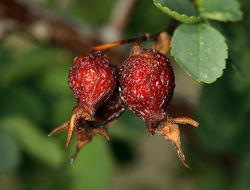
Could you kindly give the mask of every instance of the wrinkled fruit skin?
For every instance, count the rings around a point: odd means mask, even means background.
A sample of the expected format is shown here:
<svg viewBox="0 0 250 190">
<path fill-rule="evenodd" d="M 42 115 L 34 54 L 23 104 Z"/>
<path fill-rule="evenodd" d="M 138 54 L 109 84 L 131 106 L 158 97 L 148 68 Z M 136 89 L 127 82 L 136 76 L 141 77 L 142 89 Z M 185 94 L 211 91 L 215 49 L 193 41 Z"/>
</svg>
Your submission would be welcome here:
<svg viewBox="0 0 250 190">
<path fill-rule="evenodd" d="M 133 111 L 136 115 L 142 119 L 147 123 L 149 131 L 153 134 L 155 128 L 159 122 L 167 116 L 166 112 L 167 106 L 171 99 L 173 92 L 175 84 L 174 83 L 174 75 L 172 67 L 167 57 L 159 52 L 155 50 L 150 49 L 148 50 L 141 48 L 136 44 L 133 48 L 131 54 L 128 59 L 124 63 L 119 76 L 121 96 L 126 106 Z"/>
<path fill-rule="evenodd" d="M 102 105 L 98 108 L 94 117 L 94 120 L 90 122 L 91 125 L 96 127 L 103 126 L 101 125 L 105 126 L 115 120 L 123 113 L 125 109 L 125 105 L 122 100 L 120 96 L 120 93 L 117 87 L 113 95 Z"/>
<path fill-rule="evenodd" d="M 114 90 L 116 83 L 115 75 L 114 70 L 106 56 L 100 51 L 93 50 L 89 55 L 76 57 L 74 60 L 74 63 L 70 70 L 68 77 L 68 83 L 70 88 L 73 92 L 75 96 L 78 106 L 82 106 L 86 111 L 91 112 L 88 114 L 93 115 L 98 106 L 107 100 L 112 94 Z"/>
<path fill-rule="evenodd" d="M 163 136 L 174 145 L 177 151 L 178 155 L 184 166 L 191 168 L 185 160 L 185 157 L 181 147 L 180 133 L 179 124 L 188 124 L 198 128 L 199 123 L 192 119 L 187 117 L 179 117 L 173 118 L 168 115 L 166 111 L 167 107 L 171 100 L 174 88 L 174 73 L 168 58 L 156 50 L 148 50 L 141 48 L 136 42 L 129 57 L 121 67 L 117 66 L 115 71 L 106 57 L 101 51 L 92 51 L 89 55 L 76 57 L 73 65 L 69 73 L 68 83 L 76 98 L 77 104 L 74 109 L 70 120 L 64 123 L 52 131 L 49 136 L 56 134 L 62 131 L 68 131 L 66 147 L 68 147 L 74 133 L 76 136 L 76 145 L 75 152 L 70 160 L 71 164 L 75 159 L 80 149 L 90 142 L 95 135 L 101 135 L 109 141 L 110 139 L 107 131 L 118 117 L 122 114 L 126 106 L 138 116 L 145 121 L 151 134 L 157 133 Z"/>
</svg>

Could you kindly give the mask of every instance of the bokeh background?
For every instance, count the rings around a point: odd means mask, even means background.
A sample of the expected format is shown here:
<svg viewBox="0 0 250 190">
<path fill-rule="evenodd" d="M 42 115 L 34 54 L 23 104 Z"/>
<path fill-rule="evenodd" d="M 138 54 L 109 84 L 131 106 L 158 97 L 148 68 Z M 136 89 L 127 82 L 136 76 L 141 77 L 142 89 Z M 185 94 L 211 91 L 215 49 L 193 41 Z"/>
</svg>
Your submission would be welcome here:
<svg viewBox="0 0 250 190">
<path fill-rule="evenodd" d="M 226 36 L 230 54 L 223 76 L 214 83 L 208 85 L 200 84 L 190 77 L 173 61 L 172 62 L 176 75 L 176 87 L 173 100 L 169 109 L 169 113 L 174 116 L 191 116 L 201 123 L 199 130 L 186 126 L 181 127 L 182 142 L 187 161 L 192 166 L 192 170 L 187 169 L 181 164 L 173 147 L 163 137 L 149 135 L 144 122 L 136 118 L 128 109 L 109 131 L 111 138 L 111 143 L 107 143 L 103 137 L 99 136 L 94 137 L 93 141 L 82 149 L 73 165 L 69 164 L 69 159 L 74 150 L 74 140 L 69 148 L 65 150 L 66 133 L 62 133 L 52 137 L 47 137 L 48 133 L 56 127 L 70 118 L 75 101 L 72 93 L 67 84 L 67 75 L 74 57 L 80 53 L 87 53 L 89 47 L 116 40 L 134 36 L 147 32 L 153 34 L 166 29 L 171 23 L 171 19 L 153 5 L 152 0 L 33 0 L 27 1 L 11 0 L 0 0 L 0 190 L 26 190 L 30 189 L 43 190 L 55 189 L 80 190 L 131 189 L 142 190 L 185 189 L 221 190 L 225 189 L 238 190 L 250 189 L 250 58 L 250 2 L 241 0 L 241 6 L 244 13 L 244 20 L 237 23 L 211 23 Z M 126 45 L 122 47 L 112 49 L 106 52 L 114 64 L 121 64 L 129 54 L 131 45 Z M 150 47 L 152 43 L 143 43 L 143 47 Z"/>
</svg>

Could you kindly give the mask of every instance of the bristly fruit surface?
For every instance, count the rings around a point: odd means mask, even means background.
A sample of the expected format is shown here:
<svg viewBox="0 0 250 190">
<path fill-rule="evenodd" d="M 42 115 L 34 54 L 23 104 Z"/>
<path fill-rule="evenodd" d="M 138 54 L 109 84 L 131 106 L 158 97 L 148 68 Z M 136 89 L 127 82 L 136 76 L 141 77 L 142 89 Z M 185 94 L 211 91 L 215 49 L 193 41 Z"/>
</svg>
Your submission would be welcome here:
<svg viewBox="0 0 250 190">
<path fill-rule="evenodd" d="M 95 114 L 94 119 L 95 120 L 90 123 L 96 127 L 98 127 L 102 125 L 108 128 L 110 124 L 114 121 L 124 112 L 125 108 L 125 106 L 120 96 L 120 92 L 117 87 L 115 91 L 111 97 L 102 105 L 98 108 Z"/>
<path fill-rule="evenodd" d="M 85 110 L 89 112 L 93 112 L 93 113 L 88 113 L 93 116 L 95 110 L 96 110 L 98 106 L 107 100 L 112 94 L 114 90 L 116 82 L 114 71 L 109 61 L 106 56 L 100 51 L 93 50 L 89 55 L 85 56 L 79 56 L 74 59 L 74 63 L 70 70 L 68 77 L 68 83 L 75 96 L 78 106 L 82 106 Z"/>
<path fill-rule="evenodd" d="M 137 44 L 135 44 L 129 57 L 124 63 L 121 71 L 119 77 L 120 85 L 121 89 L 121 96 L 127 107 L 132 110 L 135 114 L 146 122 L 148 126 L 149 131 L 153 134 L 155 128 L 159 122 L 167 116 L 166 112 L 167 106 L 171 99 L 175 84 L 174 81 L 174 75 L 172 67 L 168 58 L 164 55 L 156 50 L 151 49 L 147 50 L 142 48 Z"/>
<path fill-rule="evenodd" d="M 115 69 L 111 66 L 110 62 L 104 54 L 100 51 L 92 50 L 91 53 L 85 56 L 82 55 L 74 59 L 74 63 L 69 72 L 68 79 L 68 83 L 70 88 L 73 92 L 75 96 L 77 104 L 73 110 L 73 113 L 67 127 L 68 131 L 68 135 L 67 140 L 66 147 L 68 147 L 75 129 L 79 125 L 79 121 L 89 121 L 93 120 L 94 115 L 99 106 L 100 106 L 113 94 L 116 84 Z"/>
<path fill-rule="evenodd" d="M 171 100 L 175 86 L 173 69 L 167 57 L 158 51 L 151 49 L 147 50 L 142 48 L 136 42 L 129 57 L 120 68 L 118 65 L 116 72 L 105 55 L 101 51 L 93 50 L 89 55 L 76 57 L 74 63 L 69 72 L 68 83 L 75 96 L 77 104 L 74 108 L 70 120 L 64 123 L 52 131 L 48 136 L 67 130 L 68 132 L 66 147 L 68 147 L 73 134 L 76 134 L 76 149 L 74 154 L 71 159 L 71 163 L 74 161 L 78 153 L 83 146 L 92 141 L 93 136 L 99 134 L 103 136 L 109 141 L 109 137 L 107 130 L 113 125 L 116 120 L 123 112 L 126 106 L 136 114 L 136 115 L 145 121 L 151 134 L 157 133 L 163 136 L 174 145 L 181 160 L 184 166 L 191 168 L 185 160 L 181 145 L 179 124 L 189 124 L 195 127 L 199 127 L 199 123 L 192 119 L 187 117 L 180 117 L 172 118 L 167 113 L 167 107 Z M 99 47 L 108 47 L 105 45 Z"/>
</svg>

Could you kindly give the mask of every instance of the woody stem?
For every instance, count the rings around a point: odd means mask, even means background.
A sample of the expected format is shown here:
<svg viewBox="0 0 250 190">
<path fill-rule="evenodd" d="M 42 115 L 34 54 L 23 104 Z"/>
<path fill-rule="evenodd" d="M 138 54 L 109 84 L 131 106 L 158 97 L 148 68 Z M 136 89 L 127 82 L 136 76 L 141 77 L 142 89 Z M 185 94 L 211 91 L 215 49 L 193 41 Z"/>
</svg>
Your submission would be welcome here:
<svg viewBox="0 0 250 190">
<path fill-rule="evenodd" d="M 97 46 L 91 48 L 91 49 L 96 50 L 104 50 L 114 47 L 119 46 L 125 44 L 136 42 L 149 41 L 156 41 L 159 34 L 149 35 L 151 34 L 146 33 L 129 39 L 124 40 L 120 40 L 109 43 L 104 44 Z"/>
</svg>

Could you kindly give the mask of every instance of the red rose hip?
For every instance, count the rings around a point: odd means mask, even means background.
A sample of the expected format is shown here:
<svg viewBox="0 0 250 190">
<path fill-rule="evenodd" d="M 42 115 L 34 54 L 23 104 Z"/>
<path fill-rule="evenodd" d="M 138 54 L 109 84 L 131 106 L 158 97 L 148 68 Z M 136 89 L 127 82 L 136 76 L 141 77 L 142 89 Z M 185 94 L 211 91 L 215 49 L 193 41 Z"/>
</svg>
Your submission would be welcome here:
<svg viewBox="0 0 250 190">
<path fill-rule="evenodd" d="M 198 128 L 199 123 L 188 117 L 180 117 L 172 118 L 167 113 L 167 107 L 171 100 L 175 86 L 173 69 L 167 57 L 158 51 L 151 49 L 147 50 L 142 48 L 136 42 L 129 57 L 119 69 L 116 73 L 105 55 L 101 51 L 93 50 L 89 55 L 76 57 L 74 63 L 69 72 L 68 83 L 75 96 L 77 104 L 73 111 L 71 119 L 55 129 L 48 135 L 52 135 L 62 131 L 68 130 L 68 136 L 66 146 L 68 146 L 74 132 L 77 138 L 76 149 L 71 161 L 73 162 L 79 151 L 83 146 L 90 142 L 97 133 L 109 140 L 107 130 L 113 123 L 123 112 L 126 106 L 139 117 L 145 121 L 151 134 L 157 133 L 163 136 L 174 145 L 182 162 L 186 167 L 191 168 L 186 162 L 184 154 L 181 147 L 179 124 L 188 124 Z M 117 42 L 100 46 L 96 49 L 104 49 L 115 44 L 120 44 L 121 40 Z M 116 76 L 118 76 L 119 81 L 116 81 Z"/>
<path fill-rule="evenodd" d="M 106 56 L 100 51 L 94 50 L 88 55 L 84 56 L 82 55 L 74 59 L 74 63 L 69 72 L 68 79 L 68 83 L 70 88 L 73 92 L 75 96 L 77 104 L 73 111 L 73 114 L 69 122 L 67 143 L 66 146 L 68 146 L 72 136 L 75 127 L 77 127 L 79 120 L 92 120 L 96 110 L 102 104 L 113 94 L 116 84 L 116 80 L 114 70 Z"/>
<path fill-rule="evenodd" d="M 121 95 L 123 100 L 128 108 L 132 110 L 135 114 L 146 122 L 148 127 L 149 131 L 153 134 L 158 123 L 160 121 L 166 117 L 166 109 L 168 104 L 171 99 L 175 84 L 174 83 L 174 75 L 172 67 L 167 57 L 161 53 L 155 50 L 150 49 L 148 50 L 142 48 L 137 44 L 135 44 L 129 57 L 123 65 L 122 70 L 119 77 L 121 89 Z"/>
<path fill-rule="evenodd" d="M 88 56 L 79 56 L 74 59 L 74 63 L 70 70 L 68 77 L 68 83 L 70 88 L 73 92 L 75 96 L 78 106 L 82 106 L 88 113 L 92 117 L 96 109 L 99 105 L 107 100 L 112 94 L 114 90 L 116 81 L 115 82 L 114 70 L 110 64 L 110 62 L 104 54 L 100 51 L 93 50 Z"/>
<path fill-rule="evenodd" d="M 120 94 L 117 87 L 116 89 L 112 96 L 105 102 L 100 106 L 98 108 L 95 113 L 94 117 L 92 121 L 87 121 L 80 118 L 79 119 L 77 123 L 76 127 L 73 128 L 73 133 L 77 134 L 76 135 L 76 146 L 75 151 L 73 155 L 70 160 L 71 164 L 74 161 L 77 155 L 81 148 L 92 141 L 93 137 L 94 136 L 98 134 L 104 136 L 109 142 L 109 136 L 107 132 L 107 129 L 113 125 L 115 120 L 122 114 L 125 109 L 125 106 L 123 102 L 120 97 Z M 63 131 L 68 130 L 69 126 L 69 122 L 66 122 L 60 126 L 50 133 L 50 135 L 53 135 L 59 132 Z"/>
<path fill-rule="evenodd" d="M 97 127 L 102 126 L 102 125 L 106 127 L 104 128 L 109 128 L 112 123 L 124 112 L 125 108 L 125 106 L 120 96 L 120 93 L 117 86 L 115 91 L 111 97 L 102 105 L 98 108 L 94 117 L 94 120 L 90 122 L 93 125 Z"/>
</svg>

